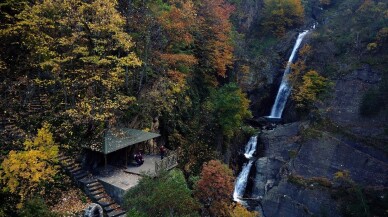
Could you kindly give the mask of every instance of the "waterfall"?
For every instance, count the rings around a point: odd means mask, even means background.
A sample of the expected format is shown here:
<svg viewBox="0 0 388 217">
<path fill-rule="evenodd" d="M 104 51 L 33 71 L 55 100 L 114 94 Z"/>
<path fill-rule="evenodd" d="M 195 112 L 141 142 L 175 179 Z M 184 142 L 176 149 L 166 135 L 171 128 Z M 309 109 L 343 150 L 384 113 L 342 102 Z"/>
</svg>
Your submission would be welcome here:
<svg viewBox="0 0 388 217">
<path fill-rule="evenodd" d="M 241 202 L 240 198 L 242 198 L 245 192 L 246 187 L 250 171 L 253 164 L 253 160 L 250 160 L 249 163 L 244 165 L 242 170 L 240 174 L 238 176 L 236 180 L 233 196 L 234 201 L 242 203 Z"/>
<path fill-rule="evenodd" d="M 299 33 L 298 37 L 292 51 L 291 56 L 290 56 L 286 67 L 283 74 L 282 81 L 280 85 L 279 90 L 277 94 L 276 99 L 271 111 L 270 118 L 281 118 L 287 99 L 291 91 L 291 87 L 288 81 L 288 74 L 289 74 L 291 70 L 291 66 L 294 60 L 295 56 L 302 41 L 305 36 L 309 31 L 310 30 L 306 30 L 300 33 Z"/>
<path fill-rule="evenodd" d="M 248 142 L 245 148 L 245 152 L 244 155 L 246 159 L 249 159 L 249 161 L 246 165 L 245 163 L 242 170 L 236 180 L 233 196 L 234 201 L 239 202 L 243 202 L 239 199 L 242 198 L 245 192 L 246 187 L 248 180 L 250 171 L 254 161 L 253 156 L 256 150 L 257 140 L 257 136 L 252 136 Z"/>
<path fill-rule="evenodd" d="M 245 152 L 244 155 L 246 159 L 251 159 L 256 150 L 257 140 L 257 136 L 252 136 L 248 142 L 245 148 Z"/>
</svg>

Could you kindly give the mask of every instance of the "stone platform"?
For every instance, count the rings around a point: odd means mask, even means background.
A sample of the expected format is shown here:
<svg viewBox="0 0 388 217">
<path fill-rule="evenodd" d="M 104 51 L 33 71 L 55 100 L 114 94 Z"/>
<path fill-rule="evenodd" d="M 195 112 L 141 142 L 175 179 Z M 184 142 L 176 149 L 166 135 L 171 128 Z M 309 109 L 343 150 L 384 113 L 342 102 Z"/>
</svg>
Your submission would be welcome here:
<svg viewBox="0 0 388 217">
<path fill-rule="evenodd" d="M 117 167 L 110 165 L 103 167 L 99 168 L 97 174 L 93 176 L 103 185 L 107 193 L 113 198 L 120 204 L 123 204 L 123 197 L 128 190 L 136 186 L 141 178 L 146 175 L 155 177 L 158 173 L 157 169 L 161 170 L 162 168 L 169 170 L 176 166 L 177 164 L 176 154 L 174 154 L 164 158 L 163 161 L 160 159 L 160 155 L 143 155 L 144 163 L 138 167 L 135 162 L 131 162 L 125 167 Z"/>
<path fill-rule="evenodd" d="M 144 162 L 141 166 L 138 166 L 134 163 L 132 163 L 128 165 L 127 169 L 123 170 L 127 173 L 137 175 L 145 175 L 154 176 L 156 175 L 155 166 L 155 162 L 157 162 L 161 161 L 160 155 L 145 155 L 143 156 Z"/>
<path fill-rule="evenodd" d="M 109 165 L 108 164 L 106 168 L 100 168 L 99 173 L 98 175 L 95 175 L 95 178 L 99 180 L 104 187 L 108 194 L 114 198 L 119 204 L 123 204 L 123 197 L 126 192 L 127 191 L 137 185 L 139 181 L 141 178 L 141 176 L 133 174 L 126 173 L 122 168 L 119 168 Z"/>
<path fill-rule="evenodd" d="M 140 166 L 136 166 L 135 162 L 131 162 L 127 167 L 116 167 L 111 165 L 107 165 L 106 168 L 104 167 L 99 168 L 97 173 L 94 177 L 100 181 L 110 196 L 111 195 L 119 204 L 123 204 L 123 197 L 126 192 L 130 189 L 136 186 L 143 175 L 156 176 L 155 167 L 155 162 L 160 161 L 160 155 L 144 155 L 144 163 Z"/>
</svg>

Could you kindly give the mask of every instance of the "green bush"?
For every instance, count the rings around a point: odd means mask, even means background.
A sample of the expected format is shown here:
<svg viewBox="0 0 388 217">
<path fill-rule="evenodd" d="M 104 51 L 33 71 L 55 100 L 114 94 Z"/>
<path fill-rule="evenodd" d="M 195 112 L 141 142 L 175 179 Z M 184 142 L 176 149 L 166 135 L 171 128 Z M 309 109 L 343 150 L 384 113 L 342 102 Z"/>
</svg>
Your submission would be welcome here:
<svg viewBox="0 0 388 217">
<path fill-rule="evenodd" d="M 146 177 L 142 178 L 138 184 L 138 185 L 128 191 L 125 197 L 126 206 L 133 209 L 129 211 L 134 215 L 130 216 L 153 216 L 157 217 L 168 216 L 198 216 L 197 211 L 199 207 L 197 201 L 191 196 L 192 192 L 188 187 L 183 174 L 180 170 L 173 170 L 169 172 L 163 172 L 158 178 Z"/>
<path fill-rule="evenodd" d="M 137 210 L 133 208 L 131 209 L 127 212 L 127 216 L 130 217 L 147 217 L 148 215 L 144 213 L 140 212 Z"/>
<path fill-rule="evenodd" d="M 43 199 L 36 197 L 38 198 L 33 198 L 27 201 L 25 205 L 20 211 L 20 216 L 23 217 L 56 217 L 57 215 L 49 210 Z"/>
<path fill-rule="evenodd" d="M 251 112 L 249 110 L 249 101 L 246 96 L 241 90 L 235 83 L 229 83 L 218 89 L 211 92 L 210 97 L 208 101 L 208 106 L 213 113 L 216 118 L 217 123 L 225 136 L 231 138 L 243 125 L 243 120 L 252 116 Z"/>
</svg>

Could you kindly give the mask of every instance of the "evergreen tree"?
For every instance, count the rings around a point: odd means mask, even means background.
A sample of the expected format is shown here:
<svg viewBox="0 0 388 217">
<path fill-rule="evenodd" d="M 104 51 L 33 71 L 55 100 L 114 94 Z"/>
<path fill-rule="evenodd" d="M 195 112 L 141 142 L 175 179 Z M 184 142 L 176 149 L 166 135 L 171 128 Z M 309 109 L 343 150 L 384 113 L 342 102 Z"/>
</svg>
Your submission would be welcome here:
<svg viewBox="0 0 388 217">
<path fill-rule="evenodd" d="M 165 172 L 155 179 L 151 177 L 145 177 L 140 180 L 137 186 L 129 190 L 125 196 L 127 206 L 133 209 L 130 213 L 136 213 L 140 216 L 198 216 L 197 212 L 198 204 L 191 196 L 191 191 L 187 186 L 185 179 L 182 172 L 178 170 L 173 170 L 169 172 Z"/>
</svg>

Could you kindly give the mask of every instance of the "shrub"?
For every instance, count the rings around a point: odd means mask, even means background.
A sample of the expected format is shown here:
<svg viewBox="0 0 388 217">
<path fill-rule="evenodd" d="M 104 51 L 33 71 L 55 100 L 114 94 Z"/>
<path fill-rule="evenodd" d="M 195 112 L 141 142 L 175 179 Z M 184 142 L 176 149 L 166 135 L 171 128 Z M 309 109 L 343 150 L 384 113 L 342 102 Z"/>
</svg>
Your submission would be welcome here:
<svg viewBox="0 0 388 217">
<path fill-rule="evenodd" d="M 36 197 L 38 198 L 33 198 L 27 201 L 25 205 L 20 211 L 20 216 L 23 217 L 53 217 L 57 216 L 57 215 L 49 210 L 43 199 Z"/>
<path fill-rule="evenodd" d="M 313 70 L 312 70 L 308 72 L 302 77 L 303 81 L 299 87 L 295 88 L 294 95 L 293 93 L 293 98 L 296 102 L 297 103 L 297 107 L 302 108 L 309 108 L 315 103 L 320 101 L 326 97 L 329 91 L 332 84 L 328 79 L 323 77 L 319 75 L 319 73 Z"/>
<path fill-rule="evenodd" d="M 156 216 L 154 217 L 163 216 L 198 216 L 197 210 L 198 204 L 191 196 L 191 191 L 187 186 L 183 173 L 179 170 L 171 170 L 173 171 L 163 173 L 158 177 L 154 179 L 151 177 L 145 177 L 141 179 L 137 186 L 129 190 L 125 196 L 125 200 L 127 207 L 132 207 L 131 213 L 135 216 Z"/>
</svg>

